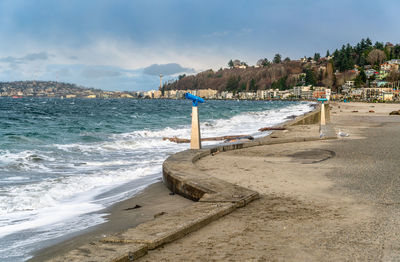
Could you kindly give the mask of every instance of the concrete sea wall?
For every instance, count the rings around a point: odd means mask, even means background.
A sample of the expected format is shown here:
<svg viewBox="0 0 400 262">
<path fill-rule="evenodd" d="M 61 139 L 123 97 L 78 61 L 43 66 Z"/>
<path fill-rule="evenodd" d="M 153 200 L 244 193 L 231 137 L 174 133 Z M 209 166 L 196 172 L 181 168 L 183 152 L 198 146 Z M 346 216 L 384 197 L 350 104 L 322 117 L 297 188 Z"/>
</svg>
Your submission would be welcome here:
<svg viewBox="0 0 400 262">
<path fill-rule="evenodd" d="M 183 210 L 173 211 L 168 211 L 164 214 L 119 234 L 104 238 L 99 241 L 94 241 L 86 244 L 61 256 L 48 260 L 54 262 L 68 261 L 75 262 L 103 261 L 122 262 L 132 261 L 147 254 L 148 250 L 152 250 L 182 237 L 237 209 L 258 198 L 258 192 L 238 186 L 217 178 L 211 173 L 197 169 L 195 162 L 204 157 L 221 152 L 263 145 L 320 140 L 318 136 L 301 137 L 288 132 L 289 136 L 272 136 L 260 138 L 251 142 L 220 145 L 198 150 L 186 150 L 175 154 L 167 158 L 163 165 L 163 182 L 173 192 L 195 201 L 188 207 Z M 298 125 L 317 124 L 320 120 L 320 109 L 318 106 L 314 111 L 287 122 L 283 125 L 287 127 Z M 327 113 L 329 117 L 329 106 L 326 106 Z"/>
<path fill-rule="evenodd" d="M 294 138 L 278 139 L 272 140 L 267 138 L 259 138 L 252 142 L 238 143 L 226 145 L 219 145 L 211 148 L 196 150 L 186 150 L 175 154 L 169 157 L 163 164 L 163 181 L 170 190 L 194 201 L 206 202 L 225 202 L 240 203 L 244 204 L 256 198 L 258 194 L 250 190 L 239 187 L 213 177 L 212 174 L 206 174 L 196 169 L 194 163 L 203 157 L 220 152 L 262 145 L 296 142 L 314 140 L 318 140 L 320 137 L 308 138 Z M 321 107 L 317 106 L 315 110 L 285 123 L 284 126 L 308 125 L 320 123 L 321 111 Z M 329 122 L 330 110 L 329 103 L 325 107 L 325 113 L 327 122 Z"/>
</svg>

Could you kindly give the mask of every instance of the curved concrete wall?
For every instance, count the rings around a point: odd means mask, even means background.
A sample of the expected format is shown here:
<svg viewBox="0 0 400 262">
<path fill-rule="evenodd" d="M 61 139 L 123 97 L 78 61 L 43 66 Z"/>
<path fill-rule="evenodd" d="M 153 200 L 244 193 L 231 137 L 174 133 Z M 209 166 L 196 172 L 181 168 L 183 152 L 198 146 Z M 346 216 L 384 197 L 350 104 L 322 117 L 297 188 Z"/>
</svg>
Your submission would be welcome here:
<svg viewBox="0 0 400 262">
<path fill-rule="evenodd" d="M 175 154 L 167 158 L 163 164 L 163 181 L 168 188 L 173 192 L 195 201 L 206 202 L 233 202 L 239 205 L 244 205 L 248 202 L 258 197 L 258 193 L 238 186 L 233 185 L 225 181 L 213 177 L 212 174 L 207 174 L 196 169 L 194 163 L 203 157 L 217 152 L 221 152 L 262 145 L 285 143 L 306 141 L 319 140 L 319 137 L 311 138 L 301 138 L 301 137 L 271 140 L 267 137 L 257 139 L 251 142 L 239 143 L 224 145 L 220 145 L 210 148 L 195 150 L 186 150 Z M 315 124 L 320 123 L 320 107 L 318 106 L 315 110 L 288 122 L 283 125 L 287 126 Z M 327 120 L 329 122 L 329 105 L 325 106 Z"/>
</svg>

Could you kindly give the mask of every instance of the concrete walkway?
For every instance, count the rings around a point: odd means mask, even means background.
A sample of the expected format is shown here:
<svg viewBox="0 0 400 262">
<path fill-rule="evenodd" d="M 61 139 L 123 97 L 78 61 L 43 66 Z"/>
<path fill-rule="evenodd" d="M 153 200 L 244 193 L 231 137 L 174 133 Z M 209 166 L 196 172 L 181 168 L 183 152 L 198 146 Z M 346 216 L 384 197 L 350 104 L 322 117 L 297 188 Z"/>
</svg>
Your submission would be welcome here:
<svg viewBox="0 0 400 262">
<path fill-rule="evenodd" d="M 400 108 L 395 105 L 354 104 L 338 104 L 333 107 L 331 119 L 336 129 L 347 133 L 351 136 L 336 140 L 312 141 L 260 146 L 225 152 L 203 158 L 194 164 L 205 173 L 212 173 L 214 177 L 260 193 L 260 199 L 253 202 L 185 237 L 150 252 L 138 261 L 400 261 L 400 163 L 400 116 L 388 116 L 388 112 Z M 317 127 L 299 127 L 296 132 L 305 133 L 314 132 Z M 283 132 L 277 135 L 283 137 L 287 134 Z"/>
</svg>

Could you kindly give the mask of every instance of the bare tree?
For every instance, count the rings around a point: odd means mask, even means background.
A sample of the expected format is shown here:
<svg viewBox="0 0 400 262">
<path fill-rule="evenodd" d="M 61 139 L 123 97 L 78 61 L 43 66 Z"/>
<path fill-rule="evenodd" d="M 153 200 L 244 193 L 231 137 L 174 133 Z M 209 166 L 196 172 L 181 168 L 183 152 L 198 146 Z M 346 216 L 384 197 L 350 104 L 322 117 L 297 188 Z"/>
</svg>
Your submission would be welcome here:
<svg viewBox="0 0 400 262">
<path fill-rule="evenodd" d="M 387 77 L 386 80 L 390 82 L 399 81 L 400 79 L 400 73 L 395 71 L 391 71 Z"/>
<path fill-rule="evenodd" d="M 377 49 L 373 49 L 369 54 L 367 59 L 370 64 L 379 64 L 386 59 L 386 54 L 381 50 Z"/>
<path fill-rule="evenodd" d="M 323 76 L 323 84 L 327 87 L 332 87 L 333 85 L 334 74 L 333 73 L 333 66 L 331 62 L 328 62 L 326 67 L 325 76 L 324 78 Z"/>
</svg>

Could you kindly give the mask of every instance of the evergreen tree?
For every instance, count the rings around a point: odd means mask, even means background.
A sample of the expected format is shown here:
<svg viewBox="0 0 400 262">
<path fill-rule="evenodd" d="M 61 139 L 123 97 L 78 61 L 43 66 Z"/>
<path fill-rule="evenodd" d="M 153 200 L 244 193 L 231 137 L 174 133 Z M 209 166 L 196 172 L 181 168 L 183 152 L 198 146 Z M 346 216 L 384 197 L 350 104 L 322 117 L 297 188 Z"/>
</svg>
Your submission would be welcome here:
<svg viewBox="0 0 400 262">
<path fill-rule="evenodd" d="M 286 76 L 285 76 L 281 78 L 278 81 L 274 81 L 271 86 L 272 89 L 286 90 L 290 88 L 290 87 L 286 85 L 286 82 L 288 77 Z"/>
<path fill-rule="evenodd" d="M 360 46 L 361 50 L 365 49 L 367 46 L 367 44 L 364 38 L 363 38 L 360 43 Z"/>
<path fill-rule="evenodd" d="M 231 76 L 227 81 L 226 88 L 227 91 L 236 91 L 238 88 L 240 80 L 240 75 L 237 79 L 235 76 Z"/>
<path fill-rule="evenodd" d="M 329 57 L 330 55 L 329 50 L 327 50 L 326 55 L 325 57 Z"/>
<path fill-rule="evenodd" d="M 375 49 L 383 50 L 384 48 L 384 47 L 383 43 L 377 41 L 374 46 Z"/>
<path fill-rule="evenodd" d="M 270 65 L 271 64 L 269 60 L 266 58 L 264 58 L 262 62 L 262 66 L 265 67 Z"/>
<path fill-rule="evenodd" d="M 251 78 L 249 85 L 249 90 L 254 91 L 255 91 L 259 88 L 256 86 L 256 80 L 255 82 L 254 78 Z"/>
<path fill-rule="evenodd" d="M 281 60 L 281 56 L 278 52 L 277 54 L 275 54 L 273 61 L 273 63 L 277 64 L 283 62 Z"/>
<path fill-rule="evenodd" d="M 363 68 L 362 68 L 359 74 L 360 80 L 364 83 L 366 83 L 367 79 L 367 77 Z"/>
<path fill-rule="evenodd" d="M 315 53 L 314 56 L 314 61 L 319 61 L 320 57 L 321 57 L 319 53 Z"/>
<path fill-rule="evenodd" d="M 233 68 L 234 64 L 232 60 L 232 58 L 228 63 L 228 67 L 231 68 Z"/>
<path fill-rule="evenodd" d="M 315 75 L 313 71 L 309 69 L 306 69 L 305 83 L 306 85 L 310 85 L 315 86 L 317 82 L 316 79 Z"/>
<path fill-rule="evenodd" d="M 367 48 L 372 46 L 372 41 L 368 38 L 367 37 L 366 42 Z"/>
</svg>

